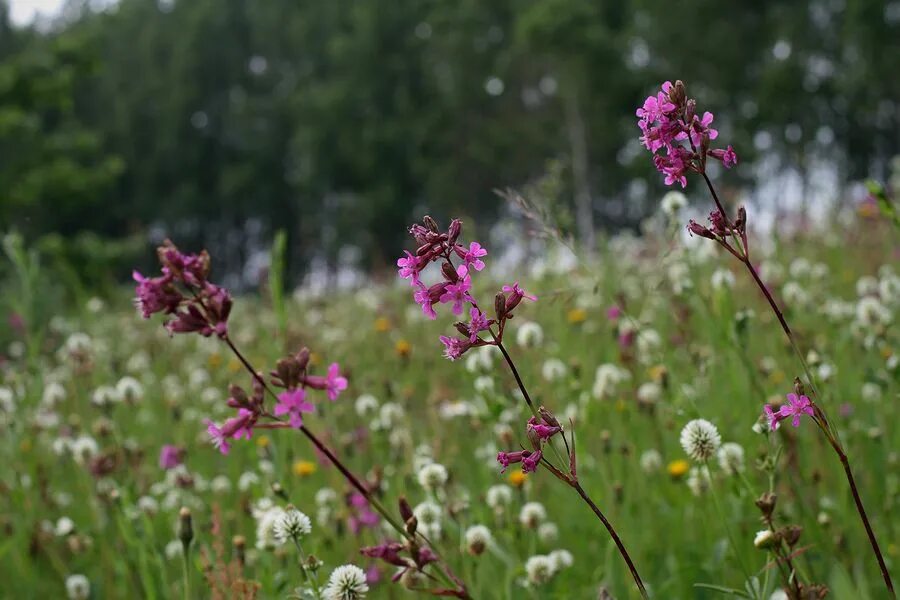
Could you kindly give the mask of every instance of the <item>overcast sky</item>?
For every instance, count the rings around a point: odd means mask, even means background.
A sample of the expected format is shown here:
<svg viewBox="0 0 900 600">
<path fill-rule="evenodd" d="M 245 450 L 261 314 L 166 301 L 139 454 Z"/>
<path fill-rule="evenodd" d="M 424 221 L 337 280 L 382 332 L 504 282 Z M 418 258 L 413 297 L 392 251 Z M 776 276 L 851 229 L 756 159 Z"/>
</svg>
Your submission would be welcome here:
<svg viewBox="0 0 900 600">
<path fill-rule="evenodd" d="M 17 25 L 26 25 L 32 22 L 36 16 L 40 13 L 46 16 L 55 15 L 63 5 L 65 0 L 7 0 L 10 10 L 10 16 L 13 23 Z"/>
</svg>

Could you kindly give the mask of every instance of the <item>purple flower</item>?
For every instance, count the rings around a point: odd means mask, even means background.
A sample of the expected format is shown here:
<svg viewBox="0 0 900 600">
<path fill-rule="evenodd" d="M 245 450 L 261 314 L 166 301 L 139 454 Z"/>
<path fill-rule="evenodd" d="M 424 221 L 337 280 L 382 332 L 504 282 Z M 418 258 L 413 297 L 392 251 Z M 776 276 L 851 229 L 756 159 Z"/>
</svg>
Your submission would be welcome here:
<svg viewBox="0 0 900 600">
<path fill-rule="evenodd" d="M 203 422 L 207 425 L 207 432 L 212 442 L 214 447 L 218 449 L 223 455 L 227 455 L 230 449 L 230 446 L 228 442 L 228 437 L 223 432 L 215 423 L 208 419 Z"/>
<path fill-rule="evenodd" d="M 174 313 L 182 300 L 182 295 L 173 287 L 171 277 L 167 276 L 152 278 L 145 277 L 135 270 L 132 275 L 137 284 L 135 291 L 136 295 L 135 303 L 144 318 L 148 318 L 153 314 L 160 312 Z"/>
<path fill-rule="evenodd" d="M 469 249 L 465 252 L 461 258 L 465 261 L 465 265 L 473 267 L 477 271 L 484 270 L 485 264 L 480 258 L 488 254 L 487 250 L 482 247 L 479 243 L 474 241 L 470 243 Z"/>
<path fill-rule="evenodd" d="M 341 391 L 345 390 L 348 386 L 347 378 L 340 376 L 338 363 L 332 363 L 329 368 L 326 376 L 306 376 L 303 380 L 306 385 L 314 389 L 326 390 L 328 398 L 332 401 L 336 400 Z"/>
<path fill-rule="evenodd" d="M 468 292 L 471 288 L 471 277 L 468 273 L 468 268 L 464 265 L 460 265 L 457 270 L 458 278 L 456 282 L 447 284 L 444 289 L 444 293 L 440 297 L 440 302 L 443 303 L 453 302 L 452 311 L 454 315 L 461 315 L 463 308 L 463 303 L 473 301 Z"/>
<path fill-rule="evenodd" d="M 183 450 L 180 448 L 174 445 L 167 444 L 162 447 L 159 457 L 159 462 L 160 468 L 167 470 L 174 468 L 182 463 L 183 455 Z"/>
<path fill-rule="evenodd" d="M 738 157 L 730 144 L 726 149 L 714 149 L 709 152 L 709 156 L 721 161 L 725 167 L 730 169 L 738 163 Z"/>
<path fill-rule="evenodd" d="M 479 338 L 479 333 L 488 329 L 490 325 L 490 321 L 485 314 L 473 306 L 470 310 L 470 315 L 471 319 L 468 325 L 469 335 L 469 343 L 475 343 Z"/>
<path fill-rule="evenodd" d="M 707 134 L 710 140 L 716 139 L 718 135 L 718 131 L 709 127 L 713 120 L 715 115 L 708 111 L 703 114 L 702 119 L 695 115 L 691 131 L 691 139 L 695 146 L 699 147 L 701 146 L 704 134 Z"/>
<path fill-rule="evenodd" d="M 502 287 L 502 291 L 508 294 L 505 306 L 505 311 L 508 315 L 514 308 L 516 308 L 523 298 L 532 301 L 536 301 L 537 297 L 529 294 L 519 287 L 518 281 L 511 286 L 505 285 Z"/>
<path fill-rule="evenodd" d="M 443 295 L 448 284 L 445 282 L 441 282 L 425 288 L 424 284 L 418 283 L 419 289 L 414 294 L 414 299 L 422 308 L 424 314 L 433 320 L 436 319 L 436 313 L 434 309 L 434 304 L 438 303 Z"/>
<path fill-rule="evenodd" d="M 534 432 L 541 440 L 546 440 L 562 430 L 560 426 L 556 425 L 551 425 L 538 421 L 535 417 L 531 417 L 527 424 L 526 429 Z"/>
<path fill-rule="evenodd" d="M 528 456 L 524 457 L 522 461 L 522 471 L 525 473 L 530 473 L 536 471 L 542 457 L 542 452 L 538 450 L 528 454 Z"/>
<path fill-rule="evenodd" d="M 451 360 L 455 360 L 459 358 L 471 347 L 471 343 L 467 340 L 446 336 L 440 336 L 440 340 L 445 346 L 444 356 Z"/>
<path fill-rule="evenodd" d="M 807 396 L 803 395 L 799 396 L 793 392 L 787 395 L 789 403 L 782 406 L 778 411 L 774 411 L 770 404 L 765 405 L 764 410 L 765 415 L 771 430 L 775 430 L 778 428 L 780 421 L 791 418 L 791 422 L 794 427 L 799 427 L 802 415 L 814 416 L 814 409 L 811 401 Z"/>
<path fill-rule="evenodd" d="M 528 452 L 529 451 L 524 451 L 504 452 L 500 451 L 497 456 L 497 462 L 501 464 L 502 468 L 501 473 L 504 473 L 510 464 L 520 463 Z"/>
<path fill-rule="evenodd" d="M 410 279 L 411 285 L 416 285 L 419 280 L 418 276 L 421 269 L 419 259 L 414 255 L 408 251 L 404 251 L 406 256 L 398 259 L 396 263 L 399 269 L 398 273 L 401 278 Z"/>
<path fill-rule="evenodd" d="M 290 415 L 290 426 L 299 430 L 303 423 L 302 413 L 309 413 L 314 411 L 314 407 L 312 403 L 306 400 L 306 393 L 301 387 L 295 389 L 282 392 L 278 394 L 278 403 L 274 408 L 274 415 L 281 416 L 286 414 Z"/>
</svg>

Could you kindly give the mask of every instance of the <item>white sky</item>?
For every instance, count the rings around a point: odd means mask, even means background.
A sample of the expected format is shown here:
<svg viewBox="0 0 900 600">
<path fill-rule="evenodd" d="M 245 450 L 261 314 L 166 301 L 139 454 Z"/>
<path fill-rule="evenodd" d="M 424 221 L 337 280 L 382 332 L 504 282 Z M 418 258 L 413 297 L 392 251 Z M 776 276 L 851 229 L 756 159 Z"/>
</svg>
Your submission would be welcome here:
<svg viewBox="0 0 900 600">
<path fill-rule="evenodd" d="M 65 0 L 7 0 L 10 10 L 10 17 L 13 24 L 18 25 L 29 25 L 40 13 L 44 16 L 51 16 L 57 14 L 64 4 Z"/>
</svg>

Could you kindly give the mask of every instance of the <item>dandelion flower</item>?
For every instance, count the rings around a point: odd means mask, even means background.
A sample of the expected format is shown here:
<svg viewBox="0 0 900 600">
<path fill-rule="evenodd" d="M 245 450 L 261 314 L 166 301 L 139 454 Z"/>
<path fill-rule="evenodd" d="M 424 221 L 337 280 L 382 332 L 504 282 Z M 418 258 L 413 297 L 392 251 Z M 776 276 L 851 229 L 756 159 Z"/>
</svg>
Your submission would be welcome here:
<svg viewBox="0 0 900 600">
<path fill-rule="evenodd" d="M 443 488 L 448 479 L 448 474 L 447 470 L 443 465 L 436 463 L 432 463 L 426 465 L 418 471 L 417 478 L 420 485 L 427 491 L 434 491 Z"/>
<path fill-rule="evenodd" d="M 697 462 L 704 462 L 712 458 L 721 445 L 721 437 L 716 427 L 706 419 L 696 419 L 687 423 L 680 434 L 680 442 L 683 448 L 690 458 Z"/>
<path fill-rule="evenodd" d="M 465 541 L 468 552 L 475 556 L 481 555 L 493 539 L 490 531 L 485 525 L 475 525 L 468 528 L 465 533 Z"/>
<path fill-rule="evenodd" d="M 323 591 L 323 595 L 326 600 L 355 600 L 364 598 L 369 589 L 364 571 L 360 568 L 354 565 L 344 565 L 335 569 L 331 574 L 327 584 Z"/>
<path fill-rule="evenodd" d="M 552 578 L 555 573 L 554 564 L 552 560 L 547 556 L 543 555 L 537 555 L 529 558 L 526 562 L 525 566 L 527 581 L 533 585 L 541 585 L 547 583 Z"/>
</svg>

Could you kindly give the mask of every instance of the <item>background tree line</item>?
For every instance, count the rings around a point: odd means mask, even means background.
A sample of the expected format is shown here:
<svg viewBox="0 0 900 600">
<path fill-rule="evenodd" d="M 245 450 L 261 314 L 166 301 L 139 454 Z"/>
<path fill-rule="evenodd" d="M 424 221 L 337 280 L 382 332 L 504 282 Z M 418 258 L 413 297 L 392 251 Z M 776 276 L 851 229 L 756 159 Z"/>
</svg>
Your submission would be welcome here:
<svg viewBox="0 0 900 600">
<path fill-rule="evenodd" d="M 549 159 L 559 161 L 562 203 L 580 237 L 589 241 L 595 229 L 633 225 L 653 204 L 659 179 L 637 146 L 634 107 L 663 79 L 683 78 L 746 162 L 756 161 L 756 176 L 779 169 L 814 178 L 813 164 L 829 164 L 841 181 L 868 176 L 883 177 L 889 158 L 898 152 L 900 116 L 900 2 L 877 0 L 829 0 L 744 2 L 621 0 L 390 0 L 267 0 L 123 0 L 102 12 L 91 12 L 84 2 L 71 2 L 56 23 L 15 30 L 0 0 L 0 229 L 14 228 L 58 258 L 101 280 L 120 257 L 146 251 L 146 238 L 162 231 L 218 252 L 234 271 L 247 263 L 247 248 L 285 228 L 291 273 L 301 275 L 313 261 L 334 266 L 345 247 L 357 248 L 364 267 L 375 268 L 392 262 L 408 221 L 425 209 L 440 217 L 461 213 L 483 225 L 493 221 L 503 204 L 493 189 L 527 184 L 545 173 Z"/>
</svg>

